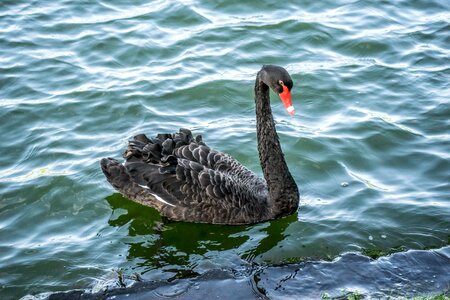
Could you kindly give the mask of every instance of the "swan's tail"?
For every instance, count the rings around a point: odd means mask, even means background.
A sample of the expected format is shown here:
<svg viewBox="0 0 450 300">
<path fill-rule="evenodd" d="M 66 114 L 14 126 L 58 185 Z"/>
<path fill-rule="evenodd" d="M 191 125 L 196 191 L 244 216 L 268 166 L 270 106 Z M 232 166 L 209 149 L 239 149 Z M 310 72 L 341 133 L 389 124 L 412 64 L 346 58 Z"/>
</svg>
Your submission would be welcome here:
<svg viewBox="0 0 450 300">
<path fill-rule="evenodd" d="M 100 163 L 103 172 L 111 185 L 124 196 L 134 201 L 157 209 L 161 211 L 161 208 L 169 206 L 174 207 L 177 201 L 176 197 L 169 193 L 166 189 L 170 186 L 175 189 L 179 189 L 183 182 L 178 182 L 176 172 L 178 163 L 177 150 L 185 148 L 183 152 L 188 158 L 200 162 L 200 151 L 196 151 L 194 156 L 193 151 L 204 144 L 200 135 L 193 137 L 191 131 L 187 129 L 180 129 L 179 132 L 172 134 L 159 134 L 152 138 L 148 138 L 143 134 L 137 135 L 130 140 L 127 148 L 123 154 L 125 160 L 125 164 L 121 164 L 118 160 L 111 158 L 103 158 Z M 190 143 L 192 147 L 186 148 Z"/>
<path fill-rule="evenodd" d="M 103 158 L 100 163 L 102 170 L 108 181 L 113 187 L 119 191 L 122 191 L 123 188 L 130 185 L 131 181 L 130 177 L 126 171 L 124 166 L 117 160 L 112 158 Z"/>
<path fill-rule="evenodd" d="M 153 194 L 146 188 L 134 182 L 126 169 L 118 160 L 111 158 L 103 158 L 100 162 L 101 168 L 109 183 L 118 191 L 123 195 L 128 198 L 134 201 L 154 208 L 160 210 L 163 203 L 157 200 Z"/>
</svg>

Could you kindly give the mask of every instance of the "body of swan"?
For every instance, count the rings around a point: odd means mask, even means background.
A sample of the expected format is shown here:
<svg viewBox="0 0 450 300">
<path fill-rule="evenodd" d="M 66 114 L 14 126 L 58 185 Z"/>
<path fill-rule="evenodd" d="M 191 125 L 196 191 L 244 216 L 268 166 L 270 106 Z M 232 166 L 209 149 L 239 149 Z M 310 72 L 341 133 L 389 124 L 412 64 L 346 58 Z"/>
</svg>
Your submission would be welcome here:
<svg viewBox="0 0 450 300">
<path fill-rule="evenodd" d="M 203 142 L 201 136 L 193 137 L 188 129 L 180 129 L 178 133 L 170 134 L 159 134 L 153 138 L 149 138 L 142 134 L 131 139 L 123 155 L 125 159 L 124 165 L 112 158 L 101 159 L 101 167 L 107 179 L 113 187 L 126 197 L 141 204 L 155 208 L 164 216 L 172 220 L 205 223 L 238 225 L 256 223 L 292 214 L 297 210 L 299 202 L 299 194 L 297 186 L 287 167 L 279 142 L 270 106 L 269 89 L 279 94 L 289 114 L 294 114 L 290 94 L 293 84 L 291 78 L 285 69 L 277 66 L 265 65 L 258 73 L 255 84 L 255 96 L 258 148 L 264 179 L 260 178 L 229 155 L 210 148 Z"/>
</svg>

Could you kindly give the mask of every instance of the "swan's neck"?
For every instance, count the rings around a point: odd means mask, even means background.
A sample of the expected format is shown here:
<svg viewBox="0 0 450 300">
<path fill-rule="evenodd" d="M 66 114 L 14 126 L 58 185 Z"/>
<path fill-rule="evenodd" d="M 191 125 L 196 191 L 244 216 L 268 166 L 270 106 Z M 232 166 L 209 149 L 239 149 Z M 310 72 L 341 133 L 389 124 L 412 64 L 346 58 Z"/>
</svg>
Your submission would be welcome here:
<svg viewBox="0 0 450 300">
<path fill-rule="evenodd" d="M 267 183 L 269 195 L 269 200 L 273 216 L 276 217 L 287 215 L 297 211 L 299 199 L 299 194 L 297 186 L 288 168 L 280 145 L 273 118 L 270 103 L 269 92 L 269 88 L 260 78 L 259 72 L 255 84 L 255 95 L 258 147 L 261 165 L 265 179 Z"/>
</svg>

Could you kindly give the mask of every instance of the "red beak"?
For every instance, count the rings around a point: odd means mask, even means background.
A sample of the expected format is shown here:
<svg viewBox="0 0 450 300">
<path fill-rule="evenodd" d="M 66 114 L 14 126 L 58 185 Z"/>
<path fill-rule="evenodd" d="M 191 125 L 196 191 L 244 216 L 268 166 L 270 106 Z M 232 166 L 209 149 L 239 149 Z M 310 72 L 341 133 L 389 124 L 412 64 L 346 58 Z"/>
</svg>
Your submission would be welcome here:
<svg viewBox="0 0 450 300">
<path fill-rule="evenodd" d="M 280 97 L 289 115 L 293 116 L 295 114 L 295 110 L 293 106 L 292 105 L 291 94 L 287 86 L 283 85 L 283 92 L 279 94 Z"/>
</svg>

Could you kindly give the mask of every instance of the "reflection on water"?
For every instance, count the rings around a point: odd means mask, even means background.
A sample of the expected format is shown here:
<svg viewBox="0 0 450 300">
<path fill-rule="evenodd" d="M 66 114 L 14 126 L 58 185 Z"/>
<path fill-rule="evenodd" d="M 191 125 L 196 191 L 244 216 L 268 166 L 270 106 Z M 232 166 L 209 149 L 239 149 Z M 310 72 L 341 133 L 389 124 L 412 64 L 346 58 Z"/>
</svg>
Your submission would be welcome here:
<svg viewBox="0 0 450 300">
<path fill-rule="evenodd" d="M 263 234 L 263 238 L 256 243 L 252 248 L 242 253 L 242 258 L 250 262 L 254 262 L 255 260 L 259 262 L 261 260 L 257 258 L 259 258 L 265 253 L 278 246 L 280 242 L 284 240 L 289 234 L 285 231 L 291 224 L 298 221 L 298 212 L 289 216 L 279 219 L 270 221 L 266 226 L 262 227 L 259 231 L 260 234 Z"/>
<path fill-rule="evenodd" d="M 85 288 L 112 270 L 121 270 L 125 274 L 141 273 L 144 279 L 161 280 L 207 273 L 212 269 L 241 269 L 243 276 L 251 270 L 291 262 L 332 260 L 348 252 L 363 253 L 374 258 L 398 251 L 436 249 L 448 245 L 450 233 L 450 154 L 449 31 L 449 1 L 356 1 L 350 0 L 286 2 L 245 0 L 233 1 L 98 1 L 5 0 L 0 3 L 0 131 L 2 151 L 0 165 L 0 298 L 15 299 L 29 293 Z M 294 81 L 293 98 L 298 114 L 290 118 L 274 94 L 272 106 L 282 147 L 292 174 L 300 189 L 301 199 L 298 213 L 289 217 L 251 226 L 230 227 L 166 222 L 155 210 L 140 206 L 117 195 L 105 180 L 98 163 L 102 157 L 120 157 L 129 137 L 139 133 L 175 132 L 181 127 L 190 128 L 213 148 L 230 154 L 257 173 L 261 174 L 256 144 L 253 86 L 256 73 L 267 62 L 286 67 Z"/>
<path fill-rule="evenodd" d="M 139 284 L 132 280 L 127 280 L 128 292 L 149 299 L 157 299 L 162 296 L 169 297 L 175 296 L 181 299 L 203 299 L 204 295 L 225 295 L 226 293 L 214 291 L 215 286 L 232 291 L 237 295 L 253 298 L 306 297 L 310 298 L 333 297 L 345 297 L 355 295 L 378 297 L 405 295 L 413 296 L 417 294 L 444 290 L 450 288 L 450 276 L 446 271 L 450 266 L 450 247 L 432 251 L 412 251 L 381 257 L 390 254 L 384 250 L 370 249 L 361 250 L 370 257 L 354 253 L 348 253 L 338 257 L 325 257 L 328 261 L 311 259 L 303 256 L 301 250 L 293 260 L 284 261 L 278 266 L 272 266 L 264 261 L 265 255 L 285 244 L 290 235 L 289 227 L 299 223 L 298 213 L 285 218 L 251 226 L 230 226 L 174 222 L 160 216 L 156 210 L 135 203 L 116 193 L 105 198 L 113 211 L 108 222 L 112 227 L 127 228 L 128 235 L 124 242 L 128 247 L 127 260 L 133 262 L 133 268 L 149 280 L 155 276 L 146 277 L 153 269 L 167 274 L 157 278 L 166 280 Z M 121 299 L 123 292 L 114 290 L 114 281 L 109 295 Z M 405 251 L 404 247 L 392 248 L 390 252 Z M 217 251 L 221 253 L 220 258 L 214 256 Z"/>
<path fill-rule="evenodd" d="M 122 279 L 120 289 L 111 284 L 107 290 L 79 291 L 73 291 L 71 296 L 84 296 L 88 299 L 102 299 L 106 297 L 119 300 L 127 299 L 131 296 L 138 299 L 152 299 L 171 298 L 191 300 L 212 299 L 285 299 L 356 299 L 367 298 L 371 299 L 412 298 L 419 294 L 433 295 L 440 290 L 442 299 L 450 294 L 450 246 L 432 251 L 411 251 L 399 253 L 374 260 L 356 253 L 346 253 L 330 262 L 309 260 L 296 264 L 287 264 L 279 266 L 256 267 L 251 264 L 241 266 L 238 270 L 218 268 L 209 270 L 201 274 L 193 273 L 186 273 L 168 280 L 137 282 L 128 280 L 127 285 Z M 67 298 L 68 294 L 53 294 L 49 300 Z"/>
<path fill-rule="evenodd" d="M 253 263 L 255 259 L 275 247 L 287 237 L 285 230 L 291 224 L 297 221 L 297 214 L 281 219 L 275 220 L 254 226 L 230 226 L 174 222 L 160 216 L 158 212 L 154 209 L 137 204 L 116 193 L 106 198 L 112 210 L 112 215 L 108 222 L 111 226 L 118 227 L 126 226 L 129 236 L 124 242 L 129 246 L 127 255 L 127 259 L 136 262 L 136 267 L 144 274 L 151 269 L 156 269 L 168 267 L 172 273 L 179 267 L 181 271 L 187 268 L 195 269 L 198 259 L 209 256 L 216 251 L 229 252 L 229 256 L 234 256 L 233 260 L 237 263 Z"/>
</svg>

